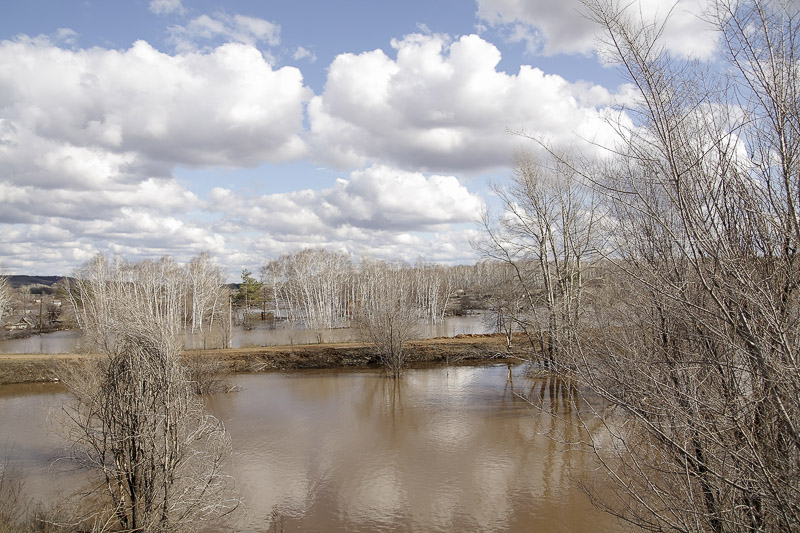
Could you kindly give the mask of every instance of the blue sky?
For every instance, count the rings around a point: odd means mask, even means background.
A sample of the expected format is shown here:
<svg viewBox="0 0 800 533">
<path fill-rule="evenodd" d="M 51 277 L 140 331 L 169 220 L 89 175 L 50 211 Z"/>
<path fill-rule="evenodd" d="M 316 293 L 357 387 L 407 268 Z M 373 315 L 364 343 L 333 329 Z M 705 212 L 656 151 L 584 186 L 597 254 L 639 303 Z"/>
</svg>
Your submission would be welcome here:
<svg viewBox="0 0 800 533">
<path fill-rule="evenodd" d="M 612 143 L 613 135 L 603 116 L 631 96 L 616 70 L 597 61 L 595 27 L 580 15 L 579 0 L 556 2 L 511 0 L 377 2 L 141 0 L 6 0 L 0 22 L 0 262 L 8 273 L 67 274 L 97 252 L 118 253 L 132 260 L 170 255 L 181 261 L 208 249 L 233 277 L 245 267 L 255 268 L 274 257 L 310 246 L 378 257 L 470 264 L 477 257 L 468 244 L 478 229 L 476 216 L 493 203 L 488 184 L 506 182 L 514 149 L 536 149 L 532 142 L 508 132 L 523 130 L 559 147 L 592 151 L 580 138 Z M 663 42 L 674 54 L 713 58 L 716 44 L 698 16 L 706 0 L 677 1 Z M 634 6 L 647 17 L 660 17 L 674 2 L 643 0 Z"/>
</svg>

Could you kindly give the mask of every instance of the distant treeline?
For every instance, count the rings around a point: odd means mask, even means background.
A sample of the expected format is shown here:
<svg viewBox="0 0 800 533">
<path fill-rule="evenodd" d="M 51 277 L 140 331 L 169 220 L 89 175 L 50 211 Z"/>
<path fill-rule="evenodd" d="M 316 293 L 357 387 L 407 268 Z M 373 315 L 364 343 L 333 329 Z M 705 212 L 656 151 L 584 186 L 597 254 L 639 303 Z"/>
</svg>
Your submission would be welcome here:
<svg viewBox="0 0 800 533">
<path fill-rule="evenodd" d="M 64 279 L 64 276 L 51 276 L 29 275 L 8 275 L 7 277 L 10 287 L 15 289 L 24 286 L 35 286 L 31 288 L 31 292 L 37 294 L 41 292 L 43 288 L 47 288 L 52 289 L 55 284 Z M 38 286 L 45 286 L 43 287 L 36 287 Z"/>
</svg>

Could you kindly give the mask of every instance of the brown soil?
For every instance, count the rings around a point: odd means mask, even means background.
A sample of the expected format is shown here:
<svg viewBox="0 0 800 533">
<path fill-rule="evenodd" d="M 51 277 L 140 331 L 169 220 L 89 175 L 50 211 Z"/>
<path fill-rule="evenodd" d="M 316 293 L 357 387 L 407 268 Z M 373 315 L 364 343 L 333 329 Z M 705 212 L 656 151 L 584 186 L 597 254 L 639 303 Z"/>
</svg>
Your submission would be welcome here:
<svg viewBox="0 0 800 533">
<path fill-rule="evenodd" d="M 366 343 L 341 343 L 258 347 L 218 350 L 191 350 L 185 352 L 185 357 L 198 362 L 212 362 L 219 364 L 221 372 L 256 372 L 314 368 L 337 368 L 377 366 L 379 361 L 374 348 Z M 460 335 L 452 338 L 436 338 L 409 342 L 407 346 L 410 366 L 420 366 L 428 364 L 472 364 L 491 361 L 500 362 L 528 358 L 530 354 L 522 340 L 518 340 L 514 350 L 506 352 L 504 338 L 498 335 Z M 72 367 L 79 366 L 102 356 L 95 354 L 0 354 L 0 384 L 51 381 L 55 381 Z"/>
</svg>

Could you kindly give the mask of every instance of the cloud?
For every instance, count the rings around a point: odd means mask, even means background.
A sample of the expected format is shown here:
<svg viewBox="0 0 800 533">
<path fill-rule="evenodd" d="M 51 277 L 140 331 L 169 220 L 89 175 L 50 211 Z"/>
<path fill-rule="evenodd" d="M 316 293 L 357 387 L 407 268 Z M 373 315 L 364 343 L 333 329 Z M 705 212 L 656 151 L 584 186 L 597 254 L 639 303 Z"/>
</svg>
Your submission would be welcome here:
<svg viewBox="0 0 800 533">
<path fill-rule="evenodd" d="M 47 160 L 73 161 L 77 164 L 101 166 L 105 176 L 117 176 L 143 161 L 166 164 L 240 166 L 254 165 L 266 160 L 281 161 L 296 158 L 306 151 L 301 138 L 304 103 L 310 95 L 299 70 L 288 66 L 274 71 L 255 47 L 230 42 L 206 53 L 163 54 L 141 40 L 125 51 L 98 49 L 69 51 L 41 42 L 24 39 L 0 44 L 0 107 L 5 111 L 0 128 L 0 167 L 15 166 L 14 176 L 23 172 L 34 180 L 65 179 L 60 168 L 57 177 L 47 165 Z M 30 152 L 35 147 L 37 158 Z"/>
<path fill-rule="evenodd" d="M 556 2 L 531 2 L 523 0 L 477 0 L 478 7 L 477 16 L 491 26 L 503 30 L 507 39 L 512 42 L 525 42 L 529 53 L 550 56 L 560 54 L 589 54 L 597 47 L 598 27 L 585 16 L 586 10 L 580 0 L 567 0 Z M 668 50 L 682 57 L 694 56 L 703 59 L 710 59 L 717 47 L 717 38 L 701 15 L 708 9 L 711 0 L 679 0 L 665 3 L 661 0 L 641 0 L 627 7 L 633 16 L 641 15 L 648 22 L 663 20 L 669 13 L 671 17 L 665 29 L 663 41 Z"/>
<path fill-rule="evenodd" d="M 253 262 L 306 247 L 321 247 L 350 253 L 413 259 L 420 255 L 450 261 L 473 256 L 469 246 L 470 230 L 460 227 L 465 225 L 471 228 L 484 203 L 453 176 L 429 175 L 378 165 L 365 169 L 351 172 L 348 179 L 338 179 L 330 188 L 254 196 L 248 195 L 224 188 L 216 188 L 209 195 L 208 202 L 226 215 L 213 226 L 215 231 L 222 234 L 238 249 L 252 254 Z M 446 235 L 456 240 L 461 246 L 447 244 L 440 239 Z"/>
<path fill-rule="evenodd" d="M 322 192 L 324 210 L 329 221 L 334 224 L 345 224 L 359 228 L 401 230 L 427 230 L 440 225 L 464 222 L 474 222 L 483 205 L 482 201 L 466 189 L 456 177 L 439 175 L 426 176 L 421 173 L 404 171 L 381 165 L 377 165 L 364 170 L 352 172 L 349 180 L 338 179 L 333 188 Z"/>
<path fill-rule="evenodd" d="M 201 209 L 206 206 L 197 196 L 171 179 L 159 180 L 152 179 L 139 184 L 101 191 L 79 191 L 63 189 L 43 190 L 33 186 L 19 186 L 0 181 L 0 202 L 3 206 L 0 216 L 0 256 L 10 257 L 9 265 L 15 272 L 40 271 L 65 274 L 97 251 L 120 253 L 130 258 L 150 258 L 166 255 L 185 258 L 206 249 L 223 252 L 226 239 L 186 214 L 193 209 Z"/>
<path fill-rule="evenodd" d="M 313 95 L 296 67 L 275 68 L 256 44 L 279 42 L 279 28 L 261 19 L 216 14 L 188 22 L 185 37 L 213 43 L 225 38 L 234 41 L 167 54 L 140 40 L 127 49 L 65 49 L 42 37 L 0 41 L 0 254 L 12 270 L 25 271 L 40 258 L 40 272 L 63 273 L 96 251 L 118 251 L 129 257 L 187 256 L 208 248 L 230 256 L 222 263 L 256 265 L 266 257 L 313 245 L 358 254 L 450 261 L 473 259 L 469 243 L 474 219 L 484 204 L 461 177 L 507 167 L 521 139 L 506 132 L 526 130 L 560 146 L 574 143 L 575 132 L 599 142 L 612 137 L 602 115 L 620 95 L 595 85 L 569 82 L 527 65 L 511 75 L 498 70 L 500 51 L 479 36 L 410 35 L 392 42 L 392 55 L 379 50 L 339 55 L 330 66 L 323 94 Z M 254 196 L 234 186 L 193 193 L 191 168 L 203 168 L 220 175 L 228 168 L 295 161 L 304 157 L 346 170 L 345 177 L 323 189 Z M 172 174 L 178 165 L 190 170 L 180 183 Z M 314 58 L 308 50 L 297 48 L 297 58 Z"/>
<path fill-rule="evenodd" d="M 201 209 L 206 206 L 196 195 L 172 179 L 153 179 L 138 183 L 118 186 L 102 190 L 83 190 L 63 188 L 44 189 L 31 185 L 13 184 L 7 181 L 0 182 L 0 201 L 3 205 L 3 209 L 0 213 L 0 224 L 15 224 L 19 223 L 40 224 L 50 223 L 56 220 L 59 227 L 65 228 L 74 227 L 74 224 L 90 220 L 110 220 L 117 216 L 125 209 L 132 210 L 142 216 L 181 216 L 194 209 Z"/>
<path fill-rule="evenodd" d="M 478 171 L 506 166 L 520 140 L 508 134 L 509 130 L 529 130 L 542 135 L 553 144 L 570 145 L 575 142 L 574 133 L 581 132 L 597 142 L 607 142 L 614 134 L 602 118 L 602 106 L 611 104 L 615 97 L 605 89 L 588 87 L 584 84 L 571 84 L 559 76 L 546 74 L 537 68 L 522 66 L 517 74 L 512 75 L 496 70 L 501 57 L 498 48 L 476 35 L 464 36 L 452 43 L 446 36 L 413 34 L 392 42 L 396 60 L 379 50 L 357 54 L 340 54 L 331 65 L 323 94 L 313 97 L 308 106 L 310 129 L 309 141 L 317 155 L 328 164 L 342 168 L 364 166 L 376 161 L 430 171 Z"/>
<path fill-rule="evenodd" d="M 454 224 L 474 222 L 484 203 L 479 197 L 469 192 L 455 176 L 431 175 L 405 171 L 377 164 L 364 170 L 353 171 L 348 179 L 338 179 L 332 187 L 320 190 L 304 190 L 287 193 L 263 195 L 259 197 L 247 197 L 225 188 L 215 188 L 210 194 L 209 203 L 224 210 L 230 218 L 222 222 L 231 231 L 238 231 L 244 228 L 288 235 L 326 234 L 333 230 L 345 227 L 363 230 L 410 231 L 428 231 Z"/>
<path fill-rule="evenodd" d="M 0 254 L 14 271 L 24 271 L 39 258 L 39 271 L 65 273 L 65 266 L 75 266 L 75 251 L 124 249 L 147 256 L 194 253 L 209 246 L 223 250 L 226 241 L 202 222 L 206 203 L 172 177 L 173 167 L 235 167 L 293 160 L 307 152 L 302 138 L 304 104 L 312 93 L 303 83 L 300 71 L 289 66 L 274 70 L 255 47 L 231 42 L 205 52 L 163 54 L 141 40 L 127 50 L 88 49 L 68 50 L 53 45 L 47 38 L 24 38 L 0 43 Z M 36 241 L 56 229 L 63 232 L 65 246 Z"/>
<path fill-rule="evenodd" d="M 477 231 L 473 229 L 454 228 L 453 230 L 431 233 L 374 231 L 366 232 L 350 227 L 342 227 L 329 235 L 315 234 L 288 238 L 280 234 L 261 234 L 257 236 L 242 234 L 226 237 L 231 247 L 241 252 L 232 252 L 225 258 L 228 265 L 252 265 L 255 269 L 267 259 L 309 248 L 320 248 L 343 253 L 356 257 L 368 257 L 412 262 L 422 256 L 428 261 L 446 264 L 466 264 L 476 261 L 476 255 L 469 243 L 475 239 Z"/>
<path fill-rule="evenodd" d="M 0 256 L 10 257 L 9 268 L 14 272 L 51 272 L 57 274 L 67 274 L 98 251 L 117 253 L 134 260 L 147 259 L 168 255 L 184 260 L 205 250 L 213 250 L 224 255 L 225 239 L 198 224 L 174 217 L 143 213 L 134 208 L 123 208 L 111 218 L 65 221 L 57 217 L 44 218 L 35 223 L 6 227 L 0 237 Z"/>
<path fill-rule="evenodd" d="M 170 27 L 171 38 L 179 50 L 188 51 L 196 48 L 195 44 L 200 41 L 233 42 L 255 46 L 262 42 L 270 46 L 277 46 L 280 42 L 280 26 L 265 19 L 238 14 L 232 15 L 222 12 L 213 15 L 203 14 L 193 19 L 186 25 L 177 25 Z"/>
<path fill-rule="evenodd" d="M 185 10 L 182 4 L 181 0 L 151 0 L 149 7 L 149 10 L 156 15 L 165 15 L 175 13 L 182 14 Z"/>
<path fill-rule="evenodd" d="M 58 28 L 54 36 L 54 40 L 57 42 L 61 42 L 68 45 L 73 46 L 76 44 L 78 35 L 75 31 L 69 28 Z"/>
<path fill-rule="evenodd" d="M 308 59 L 311 63 L 315 62 L 317 58 L 315 54 L 307 49 L 301 46 L 299 46 L 295 51 L 293 55 L 293 59 L 297 60 L 304 59 Z"/>
</svg>

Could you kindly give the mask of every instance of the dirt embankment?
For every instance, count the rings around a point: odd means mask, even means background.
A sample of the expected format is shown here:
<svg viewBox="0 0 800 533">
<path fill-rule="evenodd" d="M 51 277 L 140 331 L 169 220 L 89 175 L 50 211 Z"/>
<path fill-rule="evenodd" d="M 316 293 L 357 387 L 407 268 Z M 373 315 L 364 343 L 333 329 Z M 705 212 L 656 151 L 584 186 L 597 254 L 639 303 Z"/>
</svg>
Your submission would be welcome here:
<svg viewBox="0 0 800 533">
<path fill-rule="evenodd" d="M 258 347 L 220 350 L 193 350 L 185 352 L 185 358 L 197 362 L 212 362 L 219 365 L 220 372 L 256 372 L 314 368 L 368 367 L 380 364 L 373 346 L 362 343 L 345 343 L 340 344 L 320 344 Z M 521 338 L 511 352 L 506 352 L 504 337 L 497 335 L 461 335 L 453 338 L 441 338 L 412 341 L 407 345 L 409 364 L 415 366 L 430 364 L 467 364 L 529 357 L 529 352 Z M 0 354 L 0 384 L 52 381 L 56 380 L 70 368 L 80 366 L 101 356 L 94 354 Z"/>
</svg>

